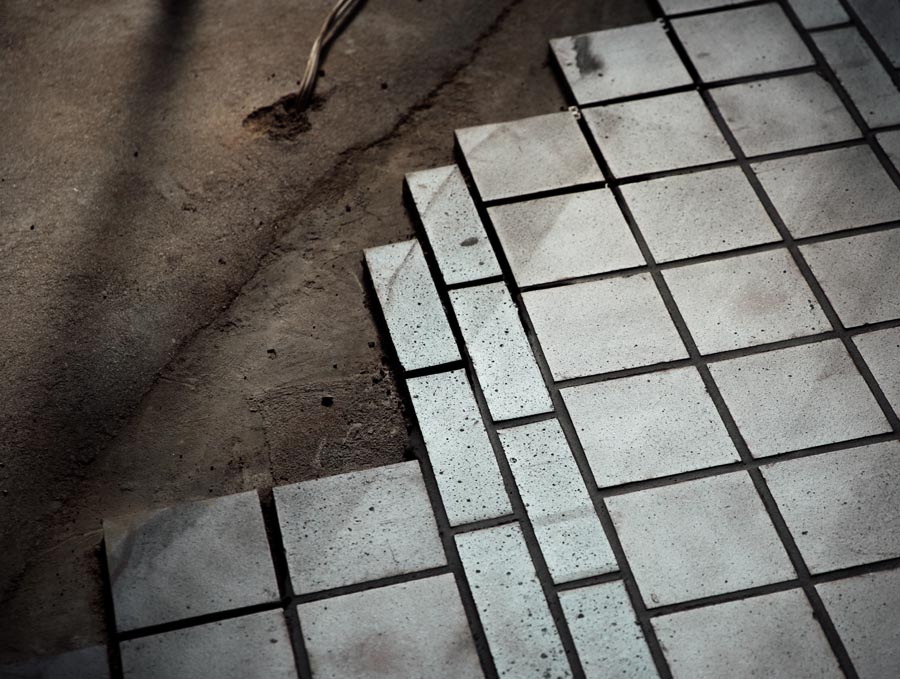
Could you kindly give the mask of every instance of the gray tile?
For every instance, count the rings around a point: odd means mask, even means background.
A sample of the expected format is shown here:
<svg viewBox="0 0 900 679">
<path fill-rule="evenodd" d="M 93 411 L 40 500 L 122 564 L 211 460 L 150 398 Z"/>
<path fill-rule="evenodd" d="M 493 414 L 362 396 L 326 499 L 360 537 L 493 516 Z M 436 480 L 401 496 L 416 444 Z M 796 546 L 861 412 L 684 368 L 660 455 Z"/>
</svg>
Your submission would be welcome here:
<svg viewBox="0 0 900 679">
<path fill-rule="evenodd" d="M 763 467 L 763 474 L 810 571 L 818 573 L 860 565 L 900 556 L 900 443 L 892 441 L 884 443 L 783 462 Z"/>
<path fill-rule="evenodd" d="M 373 469 L 328 477 L 275 488 L 274 493 L 288 564 L 294 588 L 298 593 L 314 592 L 442 566 L 446 560 L 418 462 L 410 461 Z"/>
<path fill-rule="evenodd" d="M 806 245 L 800 249 L 845 326 L 850 327 L 900 318 L 900 258 L 896 257 L 900 251 L 900 229 L 877 232 Z"/>
<path fill-rule="evenodd" d="M 421 369 L 459 360 L 460 356 L 447 319 L 418 241 L 412 240 L 368 249 L 365 253 L 368 269 L 400 363 L 405 370 Z"/>
<path fill-rule="evenodd" d="M 660 0 L 660 4 L 663 10 L 668 14 L 672 14 L 730 6 L 745 0 Z"/>
<path fill-rule="evenodd" d="M 879 133 L 876 138 L 879 144 L 884 150 L 890 160 L 896 169 L 900 172 L 900 130 Z"/>
<path fill-rule="evenodd" d="M 780 236 L 741 169 L 736 167 L 723 168 L 667 177 L 637 183 L 625 184 L 621 188 L 632 214 L 656 261 L 664 262 L 761 244 L 780 240 Z"/>
<path fill-rule="evenodd" d="M 734 158 L 698 92 L 685 92 L 663 96 L 637 100 L 584 110 L 583 114 L 613 174 L 618 178 L 694 166 Z"/>
<path fill-rule="evenodd" d="M 237 608 L 277 601 L 279 594 L 257 492 L 250 492 L 177 506 L 150 512 L 104 520 L 103 527 L 117 629 L 124 631 Z"/>
<path fill-rule="evenodd" d="M 527 286 L 643 265 L 645 262 L 613 195 L 608 188 L 492 207 L 488 211 L 518 285 Z"/>
<path fill-rule="evenodd" d="M 701 353 L 708 354 L 829 331 L 831 326 L 789 252 L 785 248 L 665 270 L 664 275 L 676 303 Z"/>
<path fill-rule="evenodd" d="M 739 461 L 738 455 L 696 369 L 690 367 L 577 386 L 562 390 L 563 397 L 598 485 L 604 487 L 661 477 Z"/>
<path fill-rule="evenodd" d="M 452 304 L 464 336 L 467 348 L 492 417 L 497 421 L 552 411 L 552 403 L 520 320 L 517 307 L 503 283 L 487 285 L 451 291 Z"/>
<path fill-rule="evenodd" d="M 455 165 L 408 173 L 405 180 L 445 283 L 451 285 L 501 275 L 501 271 L 475 205 L 461 173 Z"/>
<path fill-rule="evenodd" d="M 265 677 L 269 679 L 297 679 L 296 666 L 283 611 L 274 610 L 122 642 L 121 649 L 124 679 L 245 679 L 249 677 Z"/>
<path fill-rule="evenodd" d="M 110 672 L 108 662 L 108 652 L 106 646 L 91 646 L 51 656 L 47 656 L 13 664 L 0 666 L 0 679 L 110 679 Z"/>
<path fill-rule="evenodd" d="M 743 471 L 610 497 L 606 501 L 626 555 L 645 602 L 651 608 L 791 579 L 795 572 L 748 474 Z"/>
<path fill-rule="evenodd" d="M 785 224 L 795 237 L 805 237 L 896 220 L 900 220 L 900 193 L 868 145 L 851 147 L 795 156 L 756 163 L 752 167 Z"/>
<path fill-rule="evenodd" d="M 660 22 L 639 24 L 551 40 L 550 45 L 578 104 L 582 105 L 691 84 L 691 79 Z"/>
<path fill-rule="evenodd" d="M 650 275 L 640 275 L 596 281 L 526 292 L 523 299 L 555 381 L 686 358 L 687 353 Z"/>
<path fill-rule="evenodd" d="M 617 564 L 579 470 L 559 423 L 555 419 L 502 430 L 500 438 L 530 520 L 551 575 L 556 583 L 575 580 L 618 570 Z"/>
<path fill-rule="evenodd" d="M 803 591 L 795 589 L 695 609 L 655 618 L 653 624 L 661 643 L 675 679 L 747 679 L 764 677 L 768 679 L 837 679 L 844 676 Z"/>
<path fill-rule="evenodd" d="M 300 605 L 298 613 L 313 676 L 317 679 L 417 679 L 422 677 L 453 679 L 483 676 L 453 574 L 439 576 L 363 591 Z"/>
<path fill-rule="evenodd" d="M 900 674 L 900 570 L 891 570 L 862 575 L 857 577 L 818 584 L 816 588 L 820 595 L 861 679 L 896 679 Z"/>
<path fill-rule="evenodd" d="M 711 94 L 744 152 L 751 156 L 807 147 L 858 138 L 861 133 L 829 84 L 815 72 L 753 82 L 712 89 Z"/>
<path fill-rule="evenodd" d="M 484 125 L 456 130 L 456 138 L 479 191 L 481 199 L 486 201 L 523 195 L 530 193 L 579 185 L 603 180 L 602 174 L 573 114 L 569 112 L 560 112 L 501 123 Z"/>
<path fill-rule="evenodd" d="M 496 458 L 471 389 L 463 370 L 409 379 L 407 385 L 446 512 L 452 526 L 508 514 L 512 511 Z"/>
<path fill-rule="evenodd" d="M 571 671 L 519 525 L 514 523 L 457 535 L 455 538 L 465 572 L 499 676 L 511 679 L 522 677 L 551 677 L 561 679 L 571 677 Z"/>
<path fill-rule="evenodd" d="M 854 336 L 853 340 L 882 390 L 895 412 L 900 413 L 900 328 L 893 328 Z"/>
<path fill-rule="evenodd" d="M 656 669 L 625 588 L 620 581 L 616 581 L 560 592 L 560 601 L 587 679 L 647 679 L 658 676 Z"/>
<path fill-rule="evenodd" d="M 817 28 L 845 22 L 850 20 L 839 0 L 788 0 L 803 25 L 808 29 Z"/>
<path fill-rule="evenodd" d="M 875 400 L 840 340 L 830 340 L 710 364 L 711 372 L 752 454 L 757 458 L 887 432 L 890 428 Z"/>
<path fill-rule="evenodd" d="M 775 2 L 763 5 L 699 15 L 673 20 L 672 25 L 702 79 L 708 82 L 815 65 L 813 57 L 781 8 Z"/>
<path fill-rule="evenodd" d="M 849 0 L 849 4 L 858 15 L 895 68 L 900 68 L 900 5 L 894 0 Z"/>
</svg>

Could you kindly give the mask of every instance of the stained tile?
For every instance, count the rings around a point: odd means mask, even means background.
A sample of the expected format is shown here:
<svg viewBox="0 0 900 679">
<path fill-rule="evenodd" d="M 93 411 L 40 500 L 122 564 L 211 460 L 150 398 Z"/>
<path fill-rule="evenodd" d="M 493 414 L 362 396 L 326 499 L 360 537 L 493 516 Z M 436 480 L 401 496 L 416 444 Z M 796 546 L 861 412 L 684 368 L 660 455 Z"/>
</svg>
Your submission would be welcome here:
<svg viewBox="0 0 900 679">
<path fill-rule="evenodd" d="M 895 68 L 900 68 L 900 5 L 892 0 L 849 0 L 849 4 L 858 15 L 881 49 Z"/>
<path fill-rule="evenodd" d="M 789 0 L 789 3 L 805 28 L 810 29 L 842 23 L 850 20 L 839 0 Z"/>
<path fill-rule="evenodd" d="M 882 147 L 895 168 L 900 172 L 900 130 L 881 133 L 876 137 L 880 146 Z"/>
<path fill-rule="evenodd" d="M 891 328 L 874 332 L 857 335 L 853 340 L 889 402 L 895 411 L 900 413 L 900 328 Z"/>
</svg>

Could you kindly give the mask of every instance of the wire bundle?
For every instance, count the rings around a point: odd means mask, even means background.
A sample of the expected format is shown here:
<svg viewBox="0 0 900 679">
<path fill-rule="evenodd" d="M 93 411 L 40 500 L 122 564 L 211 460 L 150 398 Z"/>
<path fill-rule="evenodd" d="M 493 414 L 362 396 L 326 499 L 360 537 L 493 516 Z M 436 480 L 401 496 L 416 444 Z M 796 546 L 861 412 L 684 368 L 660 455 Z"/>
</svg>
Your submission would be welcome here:
<svg viewBox="0 0 900 679">
<path fill-rule="evenodd" d="M 304 108 L 309 104 L 313 94 L 319 71 L 319 66 L 323 50 L 341 29 L 357 7 L 362 4 L 363 0 L 339 0 L 327 17 L 312 46 L 300 86 L 298 97 L 300 106 Z"/>
</svg>

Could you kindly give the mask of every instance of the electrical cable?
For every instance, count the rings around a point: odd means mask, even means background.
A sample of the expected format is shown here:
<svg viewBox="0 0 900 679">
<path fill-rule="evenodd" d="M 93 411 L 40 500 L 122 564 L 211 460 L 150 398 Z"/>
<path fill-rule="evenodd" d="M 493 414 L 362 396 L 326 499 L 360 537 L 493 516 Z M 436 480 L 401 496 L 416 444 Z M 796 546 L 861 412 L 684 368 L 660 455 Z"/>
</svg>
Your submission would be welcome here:
<svg viewBox="0 0 900 679">
<path fill-rule="evenodd" d="M 355 10 L 361 5 L 364 0 L 339 0 L 328 15 L 312 46 L 305 70 L 300 85 L 298 96 L 300 108 L 304 108 L 310 103 L 315 87 L 319 72 L 319 67 L 323 51 L 341 29 Z"/>
</svg>

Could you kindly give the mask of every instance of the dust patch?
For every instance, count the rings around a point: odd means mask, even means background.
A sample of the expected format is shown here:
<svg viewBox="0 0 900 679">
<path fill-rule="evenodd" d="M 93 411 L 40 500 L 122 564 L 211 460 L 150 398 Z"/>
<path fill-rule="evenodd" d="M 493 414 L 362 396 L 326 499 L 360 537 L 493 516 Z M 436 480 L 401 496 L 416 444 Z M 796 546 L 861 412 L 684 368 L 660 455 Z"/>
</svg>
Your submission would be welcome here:
<svg viewBox="0 0 900 679">
<path fill-rule="evenodd" d="M 297 92 L 281 98 L 274 103 L 257 109 L 246 116 L 243 122 L 244 128 L 254 133 L 264 135 L 275 141 L 291 141 L 311 129 L 312 125 L 309 119 L 309 113 L 321 109 L 328 97 L 315 95 L 307 106 L 303 105 Z"/>
</svg>

